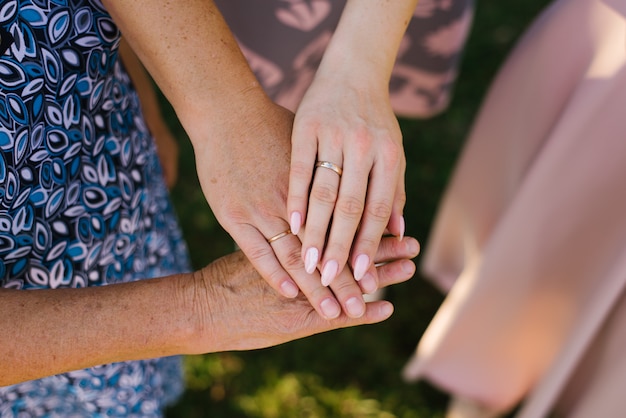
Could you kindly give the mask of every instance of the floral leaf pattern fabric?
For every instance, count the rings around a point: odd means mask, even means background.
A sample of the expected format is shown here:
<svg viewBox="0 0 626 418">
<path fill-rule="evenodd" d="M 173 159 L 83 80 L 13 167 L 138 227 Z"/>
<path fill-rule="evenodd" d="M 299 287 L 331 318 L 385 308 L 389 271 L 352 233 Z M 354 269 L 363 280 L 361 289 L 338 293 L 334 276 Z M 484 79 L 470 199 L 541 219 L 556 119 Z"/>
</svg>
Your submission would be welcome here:
<svg viewBox="0 0 626 418">
<path fill-rule="evenodd" d="M 215 0 L 238 40 L 247 59 L 260 82 L 275 101 L 290 109 L 295 110 L 312 80 L 341 15 L 347 0 Z M 448 104 L 456 77 L 461 55 L 473 18 L 473 0 L 420 0 L 402 42 L 390 84 L 391 103 L 398 115 L 409 117 L 428 117 L 443 110 Z"/>
<path fill-rule="evenodd" d="M 10 0 L 0 2 L 0 29 L 14 40 L 0 58 L 0 283 L 4 288 L 31 289 L 96 286 L 162 276 L 189 270 L 187 252 L 172 209 L 153 141 L 143 120 L 138 97 L 118 58 L 119 30 L 98 0 Z M 160 416 L 161 405 L 179 393 L 182 387 L 179 358 L 169 358 L 107 365 L 7 387 L 0 389 L 0 416 L 143 416 Z"/>
</svg>

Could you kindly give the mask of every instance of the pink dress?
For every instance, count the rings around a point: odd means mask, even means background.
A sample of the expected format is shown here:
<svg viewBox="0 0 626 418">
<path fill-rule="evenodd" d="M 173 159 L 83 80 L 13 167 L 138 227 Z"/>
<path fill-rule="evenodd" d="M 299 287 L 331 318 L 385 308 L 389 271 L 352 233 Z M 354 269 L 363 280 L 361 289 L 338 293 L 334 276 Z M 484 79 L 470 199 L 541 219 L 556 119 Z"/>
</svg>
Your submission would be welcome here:
<svg viewBox="0 0 626 418">
<path fill-rule="evenodd" d="M 314 76 L 320 61 L 340 18 L 346 0 L 215 0 L 217 4 L 239 42 L 240 46 L 261 84 L 276 102 L 292 110 L 296 108 Z M 443 110 L 448 103 L 452 87 L 456 77 L 460 57 L 473 16 L 473 0 L 421 0 L 416 9 L 401 46 L 390 84 L 390 92 L 392 104 L 397 114 L 409 117 L 427 117 Z"/>
<path fill-rule="evenodd" d="M 626 138 L 626 0 L 557 0 L 534 22 L 498 74 L 472 130 L 441 205 L 423 261 L 423 269 L 448 295 L 420 342 L 404 372 L 407 379 L 427 379 L 447 391 L 477 400 L 494 410 L 506 412 L 523 400 L 518 416 L 536 418 L 555 410 L 569 417 L 624 417 L 626 372 Z"/>
</svg>

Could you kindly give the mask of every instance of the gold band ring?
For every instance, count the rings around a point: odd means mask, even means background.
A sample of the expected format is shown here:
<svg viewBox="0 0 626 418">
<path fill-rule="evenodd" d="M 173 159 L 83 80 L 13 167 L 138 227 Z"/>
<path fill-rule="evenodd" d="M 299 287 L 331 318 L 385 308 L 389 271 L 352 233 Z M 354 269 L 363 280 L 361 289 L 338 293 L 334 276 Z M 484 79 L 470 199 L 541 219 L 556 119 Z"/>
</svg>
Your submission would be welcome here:
<svg viewBox="0 0 626 418">
<path fill-rule="evenodd" d="M 292 232 L 290 229 L 287 229 L 287 230 L 280 233 L 271 237 L 272 238 L 267 239 L 267 242 L 271 244 L 271 243 L 280 239 L 293 233 Z"/>
<path fill-rule="evenodd" d="M 315 165 L 316 168 L 321 167 L 329 169 L 333 171 L 341 177 L 342 173 L 342 168 L 335 164 L 331 162 L 327 161 L 317 161 Z"/>
</svg>

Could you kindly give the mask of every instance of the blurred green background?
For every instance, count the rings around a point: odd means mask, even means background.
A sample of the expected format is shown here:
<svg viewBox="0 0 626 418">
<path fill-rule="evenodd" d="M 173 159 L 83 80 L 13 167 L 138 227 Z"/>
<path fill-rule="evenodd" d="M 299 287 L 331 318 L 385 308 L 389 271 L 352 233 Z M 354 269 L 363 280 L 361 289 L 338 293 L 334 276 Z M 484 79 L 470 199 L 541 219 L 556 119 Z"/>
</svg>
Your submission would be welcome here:
<svg viewBox="0 0 626 418">
<path fill-rule="evenodd" d="M 447 396 L 425 382 L 408 384 L 401 379 L 400 371 L 443 298 L 439 293 L 417 274 L 410 282 L 387 289 L 386 298 L 395 304 L 396 310 L 392 318 L 382 324 L 335 331 L 268 349 L 187 357 L 185 361 L 187 372 L 187 389 L 181 401 L 168 411 L 168 418 L 223 417 L 289 418 L 293 417 L 408 418 L 444 416 Z M 452 103 L 445 113 L 426 121 L 401 120 L 407 159 L 406 184 L 408 199 L 405 211 L 407 235 L 416 236 L 425 247 L 435 209 L 488 84 L 504 57 L 527 25 L 547 2 L 543 0 L 482 0 L 477 3 L 473 27 L 464 56 Z M 181 140 L 180 178 L 173 192 L 173 199 L 189 246 L 194 267 L 198 268 L 233 250 L 233 242 L 215 220 L 203 197 L 196 178 L 193 152 L 170 108 L 165 104 L 171 125 Z"/>
</svg>

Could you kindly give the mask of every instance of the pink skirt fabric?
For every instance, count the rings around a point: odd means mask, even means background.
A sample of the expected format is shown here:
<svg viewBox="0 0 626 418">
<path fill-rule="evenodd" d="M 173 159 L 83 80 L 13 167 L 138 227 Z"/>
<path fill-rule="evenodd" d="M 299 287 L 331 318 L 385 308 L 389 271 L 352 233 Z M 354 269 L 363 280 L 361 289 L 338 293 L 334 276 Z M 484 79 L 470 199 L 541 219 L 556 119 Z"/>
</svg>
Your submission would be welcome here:
<svg viewBox="0 0 626 418">
<path fill-rule="evenodd" d="M 274 100 L 288 109 L 295 110 L 312 80 L 326 48 L 341 16 L 346 0 L 215 0 L 238 41 L 242 50 L 259 81 Z M 397 115 L 409 117 L 428 117 L 441 111 L 447 106 L 456 77 L 459 62 L 473 16 L 473 0 L 420 0 L 402 42 L 390 84 L 391 103 Z"/>
<path fill-rule="evenodd" d="M 626 0 L 559 0 L 551 4 L 527 31 L 497 76 L 474 125 L 443 200 L 423 260 L 423 270 L 443 289 L 449 293 L 403 372 L 408 379 L 426 379 L 449 392 L 474 399 L 498 411 L 507 411 L 524 400 L 518 416 L 537 418 L 555 409 L 569 417 L 622 417 L 626 408 L 623 386 L 626 382 L 626 237 Z"/>
</svg>

